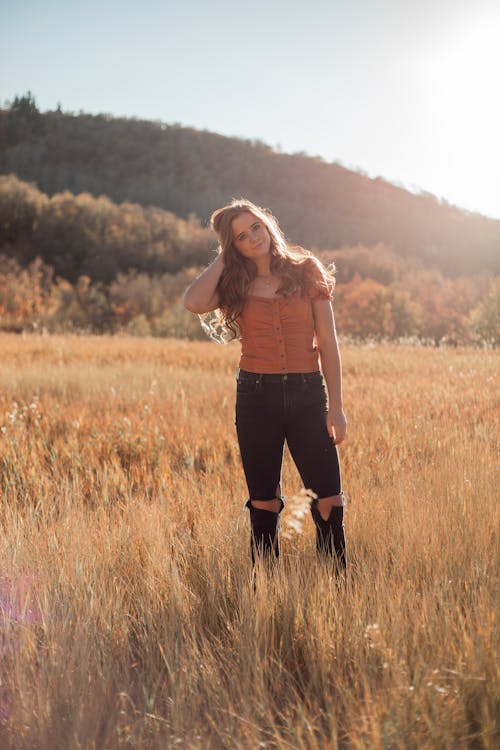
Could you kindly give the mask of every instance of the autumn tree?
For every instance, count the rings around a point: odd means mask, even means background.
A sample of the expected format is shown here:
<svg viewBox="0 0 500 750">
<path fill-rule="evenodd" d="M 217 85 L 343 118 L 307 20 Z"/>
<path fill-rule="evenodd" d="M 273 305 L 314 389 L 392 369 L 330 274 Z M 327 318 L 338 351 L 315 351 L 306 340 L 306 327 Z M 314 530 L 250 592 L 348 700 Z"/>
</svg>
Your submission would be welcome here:
<svg viewBox="0 0 500 750">
<path fill-rule="evenodd" d="M 489 284 L 489 288 L 487 292 L 470 312 L 469 321 L 472 339 L 479 343 L 485 343 L 495 347 L 500 347 L 500 277 L 498 276 L 490 280 Z"/>
</svg>

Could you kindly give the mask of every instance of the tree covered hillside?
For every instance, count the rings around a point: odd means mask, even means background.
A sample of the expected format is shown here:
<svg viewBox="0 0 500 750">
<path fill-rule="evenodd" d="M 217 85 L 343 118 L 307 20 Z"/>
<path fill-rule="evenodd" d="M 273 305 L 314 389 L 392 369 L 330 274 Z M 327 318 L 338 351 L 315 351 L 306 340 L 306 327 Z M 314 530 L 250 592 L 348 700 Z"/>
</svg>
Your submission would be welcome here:
<svg viewBox="0 0 500 750">
<path fill-rule="evenodd" d="M 379 178 L 374 179 L 317 158 L 279 153 L 263 143 L 228 137 L 176 125 L 110 117 L 106 115 L 66 114 L 60 111 L 40 113 L 31 95 L 16 99 L 9 109 L 0 110 L 0 173 L 12 173 L 33 183 L 49 195 L 66 190 L 76 194 L 86 192 L 96 196 L 105 195 L 115 202 L 131 202 L 165 209 L 185 219 L 196 217 L 204 224 L 213 210 L 235 196 L 245 196 L 259 204 L 270 207 L 279 217 L 288 238 L 313 250 L 361 244 L 369 247 L 382 242 L 404 257 L 417 256 L 449 276 L 478 271 L 500 271 L 500 222 L 457 209 L 428 194 L 414 195 Z"/>
<path fill-rule="evenodd" d="M 132 203 L 115 204 L 108 197 L 64 192 L 50 197 L 12 175 L 0 177 L 0 328 L 16 331 L 25 330 L 119 332 L 146 335 L 204 337 L 197 318 L 186 311 L 181 303 L 183 290 L 212 256 L 216 238 L 193 219 L 187 222 L 160 208 L 146 208 Z M 319 252 L 322 261 L 337 265 L 337 283 L 334 303 L 339 333 L 361 339 L 416 337 L 435 342 L 500 344 L 499 305 L 500 285 L 485 273 L 450 278 L 416 258 L 404 258 L 382 243 L 372 247 L 358 245 Z"/>
</svg>

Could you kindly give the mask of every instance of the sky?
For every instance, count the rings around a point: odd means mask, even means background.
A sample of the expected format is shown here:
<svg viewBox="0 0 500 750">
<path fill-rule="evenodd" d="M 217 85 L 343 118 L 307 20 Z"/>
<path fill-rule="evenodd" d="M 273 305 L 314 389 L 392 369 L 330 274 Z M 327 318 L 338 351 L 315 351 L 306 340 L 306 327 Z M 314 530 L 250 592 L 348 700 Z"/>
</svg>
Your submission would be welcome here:
<svg viewBox="0 0 500 750">
<path fill-rule="evenodd" d="M 31 90 L 42 112 L 61 106 L 64 111 L 99 113 L 158 120 L 261 141 L 288 153 L 305 152 L 375 177 L 379 176 L 415 192 L 428 192 L 454 205 L 500 219 L 500 0 L 260 0 L 241 2 L 219 0 L 0 0 L 0 104 Z"/>
</svg>

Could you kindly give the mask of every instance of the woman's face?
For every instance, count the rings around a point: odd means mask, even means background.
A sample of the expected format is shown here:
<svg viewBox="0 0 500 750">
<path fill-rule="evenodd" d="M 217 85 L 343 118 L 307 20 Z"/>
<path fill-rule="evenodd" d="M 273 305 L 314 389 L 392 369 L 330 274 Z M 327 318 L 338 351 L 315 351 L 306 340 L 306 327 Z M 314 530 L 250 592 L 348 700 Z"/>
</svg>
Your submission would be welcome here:
<svg viewBox="0 0 500 750">
<path fill-rule="evenodd" d="M 233 245 L 240 254 L 245 257 L 254 260 L 259 257 L 263 257 L 269 254 L 271 246 L 271 238 L 268 229 L 262 221 L 249 212 L 245 212 L 236 217 L 231 223 L 233 238 Z"/>
</svg>

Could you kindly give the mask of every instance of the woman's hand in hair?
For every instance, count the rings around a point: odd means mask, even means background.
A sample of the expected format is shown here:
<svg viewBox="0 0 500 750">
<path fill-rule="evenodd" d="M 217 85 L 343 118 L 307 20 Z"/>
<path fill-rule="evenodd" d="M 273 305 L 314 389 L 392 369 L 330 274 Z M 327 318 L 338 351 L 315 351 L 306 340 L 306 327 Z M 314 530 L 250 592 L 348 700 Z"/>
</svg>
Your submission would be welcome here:
<svg viewBox="0 0 500 750">
<path fill-rule="evenodd" d="M 327 430 L 335 445 L 336 445 L 345 440 L 347 428 L 347 421 L 343 410 L 341 409 L 329 409 L 327 415 L 326 420 Z"/>
</svg>

